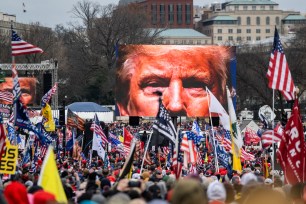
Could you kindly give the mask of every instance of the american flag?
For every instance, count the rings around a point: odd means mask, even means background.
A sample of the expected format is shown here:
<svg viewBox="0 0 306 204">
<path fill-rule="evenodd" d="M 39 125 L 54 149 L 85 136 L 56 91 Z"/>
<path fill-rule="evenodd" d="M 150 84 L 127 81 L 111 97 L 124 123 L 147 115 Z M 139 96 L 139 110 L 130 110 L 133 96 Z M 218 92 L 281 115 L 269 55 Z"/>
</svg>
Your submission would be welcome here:
<svg viewBox="0 0 306 204">
<path fill-rule="evenodd" d="M 194 120 L 192 127 L 192 132 L 196 134 L 195 140 L 195 144 L 198 145 L 199 145 L 202 138 L 204 138 L 204 137 L 198 124 L 196 120 Z"/>
<path fill-rule="evenodd" d="M 218 142 L 226 151 L 231 152 L 232 150 L 232 145 L 230 131 L 224 129 L 223 131 L 223 135 L 221 137 L 220 134 L 216 134 L 216 138 Z M 254 155 L 251 154 L 246 152 L 242 147 L 241 149 L 241 158 L 245 160 L 251 161 L 255 160 L 255 159 Z"/>
<path fill-rule="evenodd" d="M 268 71 L 267 73 L 267 77 L 269 81 L 269 86 L 270 88 L 280 90 L 284 96 L 287 100 L 294 100 L 295 98 L 295 87 L 286 59 L 282 46 L 278 32 L 276 26 L 275 28 L 274 41 L 273 45 L 273 49 L 271 53 Z"/>
<path fill-rule="evenodd" d="M 153 162 L 150 155 L 149 151 L 147 151 L 145 157 L 144 158 L 145 162 L 149 165 L 152 165 L 153 163 Z"/>
<path fill-rule="evenodd" d="M 267 130 L 264 132 L 263 133 L 261 138 L 262 142 L 262 146 L 264 149 L 267 148 L 274 143 L 280 142 L 282 137 L 283 133 L 281 133 L 277 132 L 274 128 L 274 130 Z"/>
<path fill-rule="evenodd" d="M 180 145 L 182 141 L 182 134 L 180 134 L 180 136 L 176 138 L 174 150 L 173 161 L 173 167 L 176 177 L 176 179 L 179 179 L 181 175 L 183 164 L 183 153 L 184 152 L 180 151 Z"/>
<path fill-rule="evenodd" d="M 164 106 L 161 99 L 159 99 L 159 110 L 155 121 L 153 125 L 153 129 L 154 129 L 161 135 L 162 135 L 167 138 L 173 143 L 175 143 L 176 133 L 176 131 L 170 116 L 169 113 Z"/>
<path fill-rule="evenodd" d="M 217 131 L 215 137 L 219 144 L 223 146 L 227 151 L 230 151 L 232 147 L 231 142 L 231 138 L 230 131 L 224 129 L 223 132 L 221 132 Z"/>
<path fill-rule="evenodd" d="M 123 130 L 123 135 L 124 139 L 123 146 L 125 154 L 126 155 L 128 155 L 131 149 L 131 147 L 132 141 L 134 137 L 127 129 L 127 128 L 124 127 Z"/>
<path fill-rule="evenodd" d="M 14 103 L 13 102 L 13 94 L 11 92 L 7 91 L 0 91 L 0 100 L 2 100 L 10 104 Z"/>
<path fill-rule="evenodd" d="M 241 158 L 244 160 L 250 161 L 254 161 L 255 160 L 255 156 L 251 154 L 246 152 L 242 147 L 241 149 Z"/>
<path fill-rule="evenodd" d="M 39 53 L 43 53 L 43 51 L 42 49 L 37 47 L 33 45 L 28 43 L 20 38 L 14 30 L 12 30 L 12 43 L 11 41 L 12 47 L 12 56 L 15 56 L 27 54 Z"/>
<path fill-rule="evenodd" d="M 189 147 L 189 159 L 191 163 L 195 163 L 197 160 L 197 151 L 195 143 L 197 136 L 192 132 L 189 131 L 185 134 L 187 134 L 187 136 Z"/>
<path fill-rule="evenodd" d="M 93 122 L 90 129 L 95 133 L 93 134 L 96 134 L 101 137 L 102 141 L 102 145 L 104 149 L 105 147 L 108 142 L 107 136 L 104 133 L 102 128 L 99 123 L 99 121 L 96 113 L 93 120 Z"/>
<path fill-rule="evenodd" d="M 3 124 L 0 123 L 0 161 L 3 153 L 4 153 L 6 146 L 6 136 Z"/>
<path fill-rule="evenodd" d="M 43 156 L 45 156 L 48 149 L 48 146 L 46 145 L 40 145 L 40 157 L 43 158 L 45 157 Z"/>
</svg>

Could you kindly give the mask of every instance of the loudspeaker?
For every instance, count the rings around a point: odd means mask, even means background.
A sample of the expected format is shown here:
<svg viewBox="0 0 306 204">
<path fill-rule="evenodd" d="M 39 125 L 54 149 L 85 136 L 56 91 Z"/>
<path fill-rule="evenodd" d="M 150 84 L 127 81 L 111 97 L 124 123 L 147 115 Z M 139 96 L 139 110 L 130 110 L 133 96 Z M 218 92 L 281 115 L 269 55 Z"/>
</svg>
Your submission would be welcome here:
<svg viewBox="0 0 306 204">
<path fill-rule="evenodd" d="M 219 125 L 219 117 L 212 117 L 212 121 L 213 127 L 218 127 Z"/>
<path fill-rule="evenodd" d="M 52 87 L 52 74 L 50 73 L 44 73 L 43 76 L 43 90 L 44 94 L 48 92 Z"/>
<path fill-rule="evenodd" d="M 129 125 L 132 126 L 138 126 L 139 124 L 139 118 L 141 117 L 135 116 L 129 116 Z"/>
</svg>

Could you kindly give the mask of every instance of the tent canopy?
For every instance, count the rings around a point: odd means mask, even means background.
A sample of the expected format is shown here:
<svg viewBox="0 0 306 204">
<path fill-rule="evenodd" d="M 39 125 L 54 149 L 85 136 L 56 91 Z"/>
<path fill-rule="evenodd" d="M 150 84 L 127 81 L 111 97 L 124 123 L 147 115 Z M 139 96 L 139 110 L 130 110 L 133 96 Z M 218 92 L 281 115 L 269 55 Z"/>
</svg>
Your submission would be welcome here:
<svg viewBox="0 0 306 204">
<path fill-rule="evenodd" d="M 67 106 L 71 111 L 78 112 L 112 112 L 107 107 L 103 107 L 100 105 L 96 103 L 92 102 L 76 102 Z"/>
</svg>

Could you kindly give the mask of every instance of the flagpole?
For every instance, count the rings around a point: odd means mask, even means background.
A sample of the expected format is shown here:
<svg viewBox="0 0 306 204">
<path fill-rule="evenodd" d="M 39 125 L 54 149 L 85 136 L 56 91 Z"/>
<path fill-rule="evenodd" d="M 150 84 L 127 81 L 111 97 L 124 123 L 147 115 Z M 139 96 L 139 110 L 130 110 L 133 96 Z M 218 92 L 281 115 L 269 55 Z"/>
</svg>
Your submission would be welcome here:
<svg viewBox="0 0 306 204">
<path fill-rule="evenodd" d="M 272 123 L 272 130 L 273 128 L 272 135 L 272 159 L 271 157 L 272 165 L 272 180 L 274 183 L 274 169 L 275 171 L 274 167 L 275 169 L 274 165 L 275 167 L 274 162 L 274 156 L 275 154 L 274 141 L 275 143 L 274 138 L 274 118 L 273 116 Z M 274 113 L 274 107 L 275 109 L 274 105 L 275 101 L 274 102 L 275 94 L 275 89 L 273 89 L 272 104 L 272 113 Z"/>
<path fill-rule="evenodd" d="M 16 102 L 14 103 L 13 101 L 14 105 L 13 107 L 14 121 L 14 126 L 16 125 L 16 121 L 17 111 L 16 113 L 17 106 Z M 15 62 L 15 58 L 13 55 L 12 57 L 12 73 L 14 68 L 15 70 L 16 68 Z M 14 142 L 15 145 L 17 145 L 17 135 L 15 135 Z M 16 72 L 15 74 L 17 74 Z"/>
<path fill-rule="evenodd" d="M 213 135 L 212 134 L 213 141 L 214 145 L 213 143 L 214 148 L 215 158 L 215 163 L 216 171 L 219 172 L 219 168 L 217 156 L 216 147 L 214 135 L 214 132 L 213 127 L 211 114 L 210 107 L 210 98 L 211 96 L 209 95 L 208 103 L 209 113 L 210 120 L 212 133 Z M 206 86 L 206 91 L 208 94 L 207 88 Z"/>
<path fill-rule="evenodd" d="M 146 156 L 150 141 L 151 141 L 151 136 L 152 138 L 153 130 L 152 133 L 151 133 L 147 142 L 145 151 L 143 156 L 140 172 L 140 174 L 142 174 L 144 162 L 145 160 L 145 156 Z"/>
</svg>

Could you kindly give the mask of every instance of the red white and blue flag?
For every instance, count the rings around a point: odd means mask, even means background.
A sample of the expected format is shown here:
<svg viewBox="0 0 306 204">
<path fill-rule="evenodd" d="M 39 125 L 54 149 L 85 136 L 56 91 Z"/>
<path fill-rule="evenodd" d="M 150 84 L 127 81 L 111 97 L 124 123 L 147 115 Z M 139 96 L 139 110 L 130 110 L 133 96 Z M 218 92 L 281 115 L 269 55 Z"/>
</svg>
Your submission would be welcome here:
<svg viewBox="0 0 306 204">
<path fill-rule="evenodd" d="M 107 143 L 108 143 L 108 141 L 107 137 L 104 133 L 102 127 L 101 128 L 100 123 L 98 119 L 97 114 L 95 114 L 93 121 L 93 122 L 90 129 L 92 130 L 94 134 L 99 135 L 97 136 L 101 137 L 102 141 L 102 147 L 105 148 Z"/>
<path fill-rule="evenodd" d="M 12 56 L 15 56 L 28 54 L 39 53 L 43 53 L 43 50 L 40 48 L 33 45 L 29 43 L 28 43 L 20 38 L 14 30 L 12 30 L 12 39 L 11 43 L 12 47 Z"/>
<path fill-rule="evenodd" d="M 286 57 L 283 50 L 279 35 L 277 29 L 275 27 L 274 41 L 273 45 L 273 49 L 271 53 L 268 71 L 267 73 L 267 77 L 269 81 L 269 88 L 274 89 L 280 90 L 285 98 L 287 99 L 285 100 L 294 100 L 295 98 L 295 88 L 294 84 L 288 64 L 286 60 Z"/>
<path fill-rule="evenodd" d="M 0 91 L 0 100 L 2 100 L 10 104 L 14 103 L 13 102 L 13 94 L 11 92 L 7 91 Z"/>
</svg>

